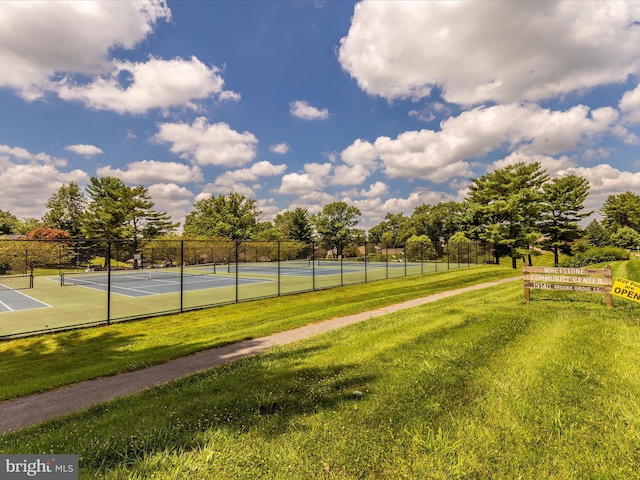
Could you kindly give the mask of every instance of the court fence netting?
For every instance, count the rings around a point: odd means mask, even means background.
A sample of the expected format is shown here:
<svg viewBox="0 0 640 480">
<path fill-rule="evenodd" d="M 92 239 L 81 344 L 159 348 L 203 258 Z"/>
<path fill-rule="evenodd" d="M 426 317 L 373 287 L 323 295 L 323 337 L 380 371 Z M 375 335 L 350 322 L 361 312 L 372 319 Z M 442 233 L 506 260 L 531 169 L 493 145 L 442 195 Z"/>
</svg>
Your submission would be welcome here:
<svg viewBox="0 0 640 480">
<path fill-rule="evenodd" d="M 439 271 L 463 268 L 493 261 L 492 244 L 464 240 L 457 243 L 426 242 L 391 248 L 367 243 L 342 245 L 332 248 L 314 242 L 278 241 L 161 240 L 29 240 L 19 239 L 0 239 L 0 340 L 180 312 L 227 304 Z"/>
</svg>

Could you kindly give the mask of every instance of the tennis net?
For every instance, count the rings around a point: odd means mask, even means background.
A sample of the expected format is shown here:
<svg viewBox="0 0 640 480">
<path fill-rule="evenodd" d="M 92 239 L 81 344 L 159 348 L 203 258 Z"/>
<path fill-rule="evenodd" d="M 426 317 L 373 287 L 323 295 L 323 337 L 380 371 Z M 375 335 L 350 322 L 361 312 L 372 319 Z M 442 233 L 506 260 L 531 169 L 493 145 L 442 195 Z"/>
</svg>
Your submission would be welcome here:
<svg viewBox="0 0 640 480">
<path fill-rule="evenodd" d="M 208 276 L 216 274 L 216 266 L 213 264 L 201 264 L 197 265 L 189 265 L 182 268 L 178 267 L 171 267 L 155 269 L 133 270 L 124 270 L 112 271 L 110 278 L 112 284 L 135 282 L 146 282 L 156 280 L 178 280 L 182 277 Z M 69 273 L 61 273 L 61 286 L 86 285 L 108 285 L 109 281 L 109 276 L 108 272 L 73 272 Z"/>
<path fill-rule="evenodd" d="M 34 281 L 33 279 L 33 275 L 29 274 L 16 274 L 12 275 L 0 275 L 0 291 L 13 290 L 17 290 L 33 288 Z"/>
<path fill-rule="evenodd" d="M 298 260 L 285 260 L 269 262 L 245 262 L 231 263 L 225 266 L 229 273 L 236 272 L 261 272 L 276 273 L 280 267 L 280 269 L 307 269 L 311 267 L 311 260 L 307 259 L 302 259 Z"/>
<path fill-rule="evenodd" d="M 340 265 L 346 265 L 363 266 L 369 261 L 369 257 L 347 257 L 343 258 L 321 258 L 317 259 L 317 266 L 329 266 L 340 267 Z"/>
</svg>

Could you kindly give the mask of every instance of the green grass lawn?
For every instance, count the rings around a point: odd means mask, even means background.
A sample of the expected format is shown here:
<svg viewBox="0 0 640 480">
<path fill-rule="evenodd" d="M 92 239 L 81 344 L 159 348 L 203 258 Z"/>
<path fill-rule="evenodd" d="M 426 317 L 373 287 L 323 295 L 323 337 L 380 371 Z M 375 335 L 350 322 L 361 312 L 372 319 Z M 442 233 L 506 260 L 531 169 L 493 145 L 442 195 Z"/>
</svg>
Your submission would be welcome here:
<svg viewBox="0 0 640 480">
<path fill-rule="evenodd" d="M 282 347 L 79 413 L 0 437 L 1 453 L 79 453 L 81 478 L 134 479 L 272 478 L 281 479 L 335 478 L 340 479 L 451 478 L 546 479 L 637 478 L 640 458 L 640 305 L 615 297 L 613 308 L 605 308 L 602 296 L 535 291 L 530 304 L 524 304 L 522 282 L 514 282 L 376 318 L 288 346 Z M 640 261 L 614 263 L 614 275 L 640 281 Z M 461 286 L 471 271 L 448 272 L 449 287 Z M 340 289 L 339 297 L 362 285 Z"/>
<path fill-rule="evenodd" d="M 261 336 L 336 317 L 360 312 L 453 288 L 516 275 L 513 270 L 494 266 L 480 266 L 462 269 L 394 279 L 256 301 L 154 318 L 133 322 L 0 342 L 0 400 L 51 389 L 88 379 L 139 369 L 202 350 Z M 89 291 L 86 295 L 97 295 L 101 292 Z"/>
</svg>

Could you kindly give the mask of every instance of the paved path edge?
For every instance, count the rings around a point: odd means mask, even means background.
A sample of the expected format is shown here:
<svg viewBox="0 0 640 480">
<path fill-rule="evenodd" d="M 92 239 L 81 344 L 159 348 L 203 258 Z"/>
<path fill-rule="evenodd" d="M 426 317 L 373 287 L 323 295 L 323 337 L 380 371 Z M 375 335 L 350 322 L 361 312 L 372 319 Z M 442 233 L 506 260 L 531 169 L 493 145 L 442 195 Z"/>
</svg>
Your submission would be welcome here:
<svg viewBox="0 0 640 480">
<path fill-rule="evenodd" d="M 521 279 L 521 277 L 511 277 L 434 294 L 360 313 L 307 325 L 290 330 L 203 351 L 140 370 L 81 382 L 54 390 L 0 402 L 0 434 L 14 431 L 43 422 L 50 419 L 82 410 L 91 406 L 144 390 L 242 358 L 260 353 L 273 346 L 289 344 L 345 326 L 383 315 L 437 301 L 441 299 L 510 282 Z"/>
</svg>

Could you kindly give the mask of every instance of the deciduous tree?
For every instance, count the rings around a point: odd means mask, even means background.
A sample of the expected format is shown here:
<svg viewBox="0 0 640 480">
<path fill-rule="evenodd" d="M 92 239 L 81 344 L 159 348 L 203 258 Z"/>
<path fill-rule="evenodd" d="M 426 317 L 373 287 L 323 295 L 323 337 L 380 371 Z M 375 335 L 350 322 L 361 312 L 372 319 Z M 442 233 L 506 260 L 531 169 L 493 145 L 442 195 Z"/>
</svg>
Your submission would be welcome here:
<svg viewBox="0 0 640 480">
<path fill-rule="evenodd" d="M 359 222 L 361 214 L 360 210 L 356 207 L 341 201 L 331 203 L 325 206 L 322 211 L 313 217 L 313 222 L 321 241 L 325 244 L 328 249 L 335 249 L 338 256 L 343 256 L 343 251 L 346 246 L 362 237 L 362 232 L 354 228 Z"/>
<path fill-rule="evenodd" d="M 234 192 L 225 195 L 211 196 L 196 202 L 192 211 L 185 217 L 184 230 L 185 234 L 198 235 L 213 238 L 235 240 L 246 240 L 255 238 L 258 228 L 258 219 L 261 212 L 257 208 L 256 201 L 248 198 L 241 194 Z"/>
<path fill-rule="evenodd" d="M 11 234 L 15 233 L 15 230 L 19 221 L 17 217 L 8 211 L 0 210 L 0 235 L 5 234 Z"/>
<path fill-rule="evenodd" d="M 46 226 L 67 231 L 75 238 L 81 236 L 82 230 L 81 228 L 82 216 L 87 204 L 87 199 L 77 183 L 72 181 L 68 184 L 63 184 L 55 193 L 54 192 L 46 203 L 47 211 L 42 220 Z"/>
</svg>

